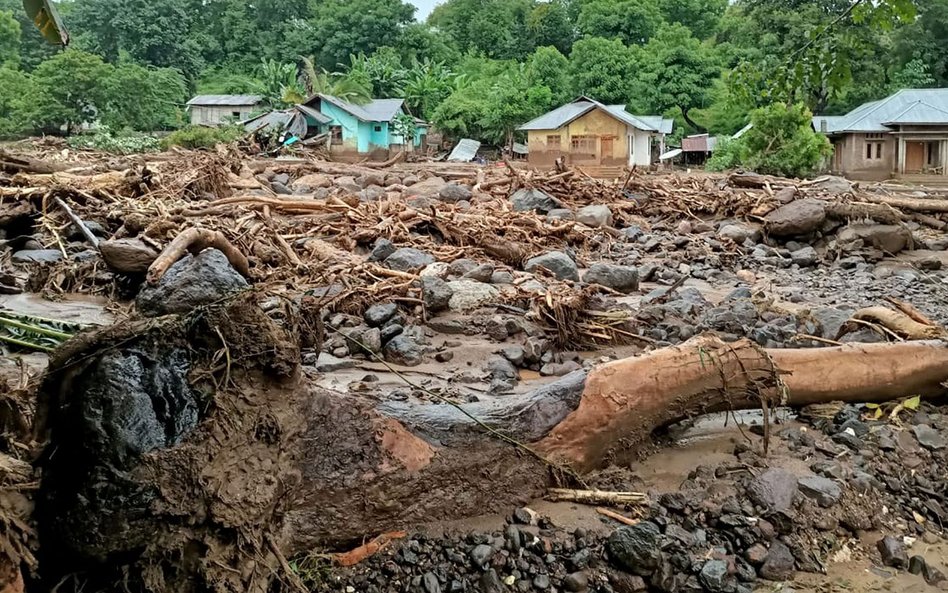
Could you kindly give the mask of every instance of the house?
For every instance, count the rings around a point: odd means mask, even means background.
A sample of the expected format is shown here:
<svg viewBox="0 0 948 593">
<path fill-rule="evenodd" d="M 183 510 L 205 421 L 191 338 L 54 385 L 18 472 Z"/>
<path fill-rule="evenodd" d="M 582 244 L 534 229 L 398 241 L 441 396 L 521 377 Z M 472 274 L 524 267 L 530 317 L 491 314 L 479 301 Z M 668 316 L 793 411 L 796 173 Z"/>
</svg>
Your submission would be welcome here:
<svg viewBox="0 0 948 593">
<path fill-rule="evenodd" d="M 717 136 L 710 136 L 708 133 L 692 135 L 682 138 L 682 151 L 684 154 L 684 163 L 688 165 L 703 165 L 715 150 L 718 140 Z"/>
<path fill-rule="evenodd" d="M 833 144 L 834 152 L 829 167 L 836 172 L 855 178 L 874 180 L 917 175 L 948 175 L 948 89 L 904 89 L 882 100 L 866 103 L 843 116 L 815 116 L 812 121 L 815 130 L 828 136 Z"/>
<path fill-rule="evenodd" d="M 248 119 L 255 110 L 263 101 L 263 97 L 258 95 L 197 95 L 187 102 L 187 109 L 190 113 L 190 121 L 192 125 L 216 126 L 226 123 L 241 121 Z"/>
<path fill-rule="evenodd" d="M 638 116 L 629 114 L 623 105 L 606 105 L 587 97 L 580 97 L 521 126 L 519 130 L 526 131 L 528 136 L 529 164 L 540 167 L 550 166 L 560 157 L 565 157 L 568 164 L 595 166 L 624 166 L 629 165 L 650 166 L 664 150 L 665 135 L 671 133 L 673 121 L 659 116 Z"/>
<path fill-rule="evenodd" d="M 398 134 L 396 121 L 408 114 L 402 99 L 375 99 L 361 106 L 326 94 L 318 94 L 296 107 L 305 110 L 306 122 L 312 132 L 329 133 L 329 149 L 334 157 L 359 159 L 366 158 L 387 159 L 392 151 L 412 150 L 423 147 L 428 130 L 428 123 L 412 117 L 413 125 L 412 137 L 407 139 Z"/>
</svg>

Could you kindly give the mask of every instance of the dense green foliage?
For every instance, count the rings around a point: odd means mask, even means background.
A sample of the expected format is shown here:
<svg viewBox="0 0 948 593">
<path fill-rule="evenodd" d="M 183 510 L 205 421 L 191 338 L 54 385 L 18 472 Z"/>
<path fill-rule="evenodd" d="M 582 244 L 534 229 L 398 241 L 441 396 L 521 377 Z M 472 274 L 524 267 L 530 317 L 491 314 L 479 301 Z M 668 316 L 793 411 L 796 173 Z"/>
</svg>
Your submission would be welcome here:
<svg viewBox="0 0 948 593">
<path fill-rule="evenodd" d="M 156 151 L 160 148 L 161 144 L 158 138 L 147 134 L 131 132 L 121 132 L 117 133 L 107 127 L 102 127 L 91 133 L 80 134 L 69 137 L 67 142 L 70 147 L 78 149 L 90 149 L 117 154 L 132 154 L 145 152 Z"/>
<path fill-rule="evenodd" d="M 198 126 L 187 126 L 166 136 L 161 142 L 161 147 L 166 149 L 177 145 L 185 148 L 211 148 L 220 143 L 231 142 L 240 138 L 243 134 L 243 129 L 238 126 L 232 126 L 213 128 Z"/>
<path fill-rule="evenodd" d="M 708 165 L 710 170 L 722 170 L 742 166 L 761 173 L 797 177 L 803 177 L 813 172 L 832 151 L 828 138 L 814 131 L 811 125 L 812 113 L 800 104 L 788 106 L 779 102 L 770 106 L 756 110 L 752 114 L 753 127 L 738 139 L 727 141 L 715 153 Z"/>
<path fill-rule="evenodd" d="M 404 0 L 165 0 L 61 0 L 59 8 L 75 42 L 65 53 L 43 42 L 16 0 L 0 0 L 0 135 L 70 131 L 97 120 L 115 130 L 166 130 L 184 125 L 184 101 L 193 93 L 260 93 L 276 108 L 318 93 L 331 93 L 358 103 L 374 97 L 404 97 L 413 115 L 429 119 L 445 132 L 503 144 L 514 138 L 516 125 L 581 94 L 637 112 L 675 117 L 679 134 L 707 131 L 728 135 L 746 124 L 755 108 L 799 103 L 813 112 L 835 114 L 909 86 L 948 86 L 948 0 L 543 0 L 446 0 L 423 22 L 414 21 L 414 8 Z M 187 130 L 186 139 L 202 132 Z"/>
</svg>

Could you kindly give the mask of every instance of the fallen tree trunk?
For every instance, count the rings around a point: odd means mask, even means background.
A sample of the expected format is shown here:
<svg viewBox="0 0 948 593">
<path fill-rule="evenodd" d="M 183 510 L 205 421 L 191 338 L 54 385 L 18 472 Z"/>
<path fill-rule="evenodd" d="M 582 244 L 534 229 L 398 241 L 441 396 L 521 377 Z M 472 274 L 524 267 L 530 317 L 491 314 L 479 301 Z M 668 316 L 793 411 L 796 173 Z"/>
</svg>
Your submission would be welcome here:
<svg viewBox="0 0 948 593">
<path fill-rule="evenodd" d="M 887 196 L 882 196 L 868 195 L 864 198 L 869 201 L 881 204 L 885 204 L 902 210 L 915 212 L 944 213 L 948 213 L 948 200 L 942 199 L 911 198 Z"/>
<path fill-rule="evenodd" d="M 368 536 L 421 523 L 503 511 L 537 496 L 560 475 L 549 458 L 581 471 L 597 467 L 613 456 L 629 455 L 655 428 L 704 411 L 759 406 L 761 400 L 799 405 L 831 400 L 878 401 L 911 394 L 939 395 L 948 376 L 948 347 L 941 342 L 863 345 L 813 350 L 764 350 L 744 341 L 729 344 L 710 336 L 568 376 L 533 393 L 460 405 L 375 401 L 352 394 L 335 394 L 307 385 L 300 372 L 297 330 L 292 309 L 277 312 L 281 327 L 262 312 L 252 291 L 225 305 L 212 306 L 187 316 L 132 321 L 73 339 L 54 355 L 39 397 L 36 438 L 49 444 L 39 462 L 43 478 L 37 507 L 46 576 L 54 585 L 60 576 L 81 568 L 104 580 L 122 575 L 144 590 L 268 591 L 290 556 L 319 547 L 348 545 Z M 504 441 L 485 431 L 486 426 L 503 432 Z M 183 560 L 197 553 L 200 563 Z"/>
</svg>

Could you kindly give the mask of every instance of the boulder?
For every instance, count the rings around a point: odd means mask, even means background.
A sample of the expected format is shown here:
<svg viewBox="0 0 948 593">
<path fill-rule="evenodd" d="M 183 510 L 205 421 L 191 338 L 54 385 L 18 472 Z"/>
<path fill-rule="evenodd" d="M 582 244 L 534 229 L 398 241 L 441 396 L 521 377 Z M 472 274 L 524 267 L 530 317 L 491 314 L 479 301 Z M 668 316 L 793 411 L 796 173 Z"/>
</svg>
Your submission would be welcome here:
<svg viewBox="0 0 948 593">
<path fill-rule="evenodd" d="M 463 311 L 477 308 L 492 301 L 496 301 L 500 294 L 500 290 L 489 284 L 466 279 L 449 282 L 447 284 L 448 289 L 452 292 L 449 302 L 449 308 L 453 310 Z"/>
<path fill-rule="evenodd" d="M 364 312 L 364 318 L 367 324 L 371 327 L 381 327 L 394 316 L 399 311 L 396 303 L 385 303 L 383 304 L 377 304 L 370 307 Z"/>
<path fill-rule="evenodd" d="M 582 208 L 576 212 L 575 220 L 590 227 L 596 228 L 606 226 L 612 226 L 613 222 L 613 215 L 611 209 L 605 205 L 598 205 L 594 204 Z"/>
<path fill-rule="evenodd" d="M 857 250 L 865 246 L 875 248 L 887 253 L 896 254 L 912 246 L 913 242 L 911 233 L 907 228 L 894 225 L 860 224 L 852 224 L 840 230 L 837 236 L 837 244 L 845 251 Z"/>
<path fill-rule="evenodd" d="M 414 248 L 400 248 L 387 257 L 384 261 L 385 267 L 397 271 L 408 272 L 417 271 L 434 262 L 435 258 L 429 254 Z"/>
<path fill-rule="evenodd" d="M 135 301 L 140 311 L 146 315 L 153 316 L 186 313 L 198 307 L 220 301 L 223 298 L 247 288 L 247 281 L 230 264 L 225 255 L 217 249 L 210 248 L 203 251 L 196 256 L 187 255 L 170 267 L 155 286 L 145 285 Z"/>
<path fill-rule="evenodd" d="M 620 568 L 630 573 L 646 577 L 654 573 L 661 563 L 662 554 L 660 547 L 660 530 L 658 526 L 648 521 L 644 521 L 632 526 L 623 526 L 616 530 L 608 539 L 606 543 L 606 549 L 612 562 Z"/>
<path fill-rule="evenodd" d="M 547 214 L 547 221 L 570 220 L 574 220 L 575 218 L 573 211 L 567 208 L 557 208 L 550 210 Z"/>
<path fill-rule="evenodd" d="M 124 238 L 99 242 L 99 248 L 102 258 L 111 269 L 118 272 L 128 274 L 144 274 L 159 255 L 155 249 L 136 238 Z"/>
<path fill-rule="evenodd" d="M 633 267 L 601 263 L 598 263 L 591 266 L 588 271 L 584 274 L 583 281 L 589 284 L 598 284 L 617 291 L 625 293 L 631 292 L 637 290 L 639 286 L 639 279 L 638 270 Z"/>
<path fill-rule="evenodd" d="M 819 253 L 811 246 L 807 246 L 798 250 L 791 252 L 791 261 L 801 267 L 813 267 L 819 260 Z"/>
<path fill-rule="evenodd" d="M 320 188 L 328 188 L 332 186 L 332 179 L 329 175 L 315 173 L 306 175 L 298 179 L 292 184 L 292 188 L 298 192 L 303 193 L 308 193 Z"/>
<path fill-rule="evenodd" d="M 445 202 L 454 203 L 462 201 L 469 201 L 473 195 L 471 189 L 467 186 L 453 183 L 449 183 L 441 188 L 438 194 L 439 199 Z"/>
<path fill-rule="evenodd" d="M 432 177 L 409 186 L 403 194 L 407 197 L 439 198 L 441 190 L 448 184 L 445 180 L 439 177 Z"/>
<path fill-rule="evenodd" d="M 890 535 L 883 538 L 877 542 L 877 548 L 879 551 L 884 565 L 900 569 L 906 567 L 908 563 L 908 556 L 903 541 L 899 538 Z"/>
<path fill-rule="evenodd" d="M 810 198 L 806 198 L 791 202 L 776 209 L 765 217 L 765 228 L 770 235 L 777 237 L 787 237 L 810 234 L 820 229 L 826 219 L 826 202 Z"/>
<path fill-rule="evenodd" d="M 798 489 L 798 479 L 790 472 L 784 469 L 774 468 L 766 471 L 753 479 L 748 488 L 748 494 L 754 503 L 770 511 L 786 511 L 790 509 Z"/>
<path fill-rule="evenodd" d="M 745 224 L 732 223 L 723 225 L 717 232 L 717 236 L 720 238 L 730 239 L 739 245 L 744 243 L 747 239 L 756 240 L 760 234 L 759 230 L 755 228 Z"/>
<path fill-rule="evenodd" d="M 381 172 L 375 172 L 368 172 L 360 176 L 356 181 L 362 188 L 367 188 L 371 186 L 385 187 L 385 175 Z"/>
<path fill-rule="evenodd" d="M 378 262 L 384 261 L 397 250 L 396 246 L 389 240 L 385 238 L 378 238 L 375 243 L 373 248 L 369 256 L 369 261 Z"/>
<path fill-rule="evenodd" d="M 560 251 L 553 251 L 548 253 L 528 259 L 524 266 L 524 270 L 528 272 L 534 272 L 540 268 L 544 268 L 553 274 L 557 278 L 561 280 L 566 280 L 579 281 L 579 276 L 576 264 L 569 256 Z"/>
<path fill-rule="evenodd" d="M 448 308 L 453 292 L 447 282 L 440 277 L 431 275 L 433 276 L 422 276 L 420 280 L 422 291 L 422 297 L 429 312 L 437 312 Z"/>
<path fill-rule="evenodd" d="M 805 496 L 816 501 L 821 507 L 828 508 L 836 504 L 842 493 L 840 486 L 834 480 L 821 476 L 807 476 L 799 479 L 798 482 L 799 489 Z"/>
<path fill-rule="evenodd" d="M 533 211 L 544 214 L 561 207 L 560 203 L 555 199 L 541 190 L 535 189 L 520 189 L 513 194 L 510 198 L 514 211 Z"/>
<path fill-rule="evenodd" d="M 784 581 L 791 578 L 794 571 L 795 561 L 791 551 L 785 544 L 778 540 L 774 540 L 771 545 L 766 558 L 760 570 L 760 575 L 764 578 L 773 581 Z"/>
<path fill-rule="evenodd" d="M 423 352 L 420 346 L 413 339 L 403 334 L 394 337 L 388 341 L 382 349 L 385 359 L 389 362 L 404 366 L 417 366 L 423 362 Z"/>
</svg>

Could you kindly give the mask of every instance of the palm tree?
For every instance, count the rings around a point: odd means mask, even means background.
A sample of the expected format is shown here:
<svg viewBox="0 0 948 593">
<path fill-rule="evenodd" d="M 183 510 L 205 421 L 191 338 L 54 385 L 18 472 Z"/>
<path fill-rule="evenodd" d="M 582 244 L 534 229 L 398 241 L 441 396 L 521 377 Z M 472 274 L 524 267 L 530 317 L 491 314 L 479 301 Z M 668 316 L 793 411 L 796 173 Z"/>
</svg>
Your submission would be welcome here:
<svg viewBox="0 0 948 593">
<path fill-rule="evenodd" d="M 259 69 L 260 91 L 272 107 L 282 107 L 302 102 L 304 90 L 300 85 L 297 76 L 297 70 L 295 65 L 290 63 L 280 63 L 272 59 L 263 59 Z"/>
<path fill-rule="evenodd" d="M 356 78 L 339 73 L 329 73 L 324 69 L 316 67 L 314 59 L 310 57 L 300 56 L 302 66 L 300 78 L 306 90 L 310 95 L 321 94 L 330 95 L 357 105 L 366 104 L 372 100 L 371 90 L 366 84 Z"/>
</svg>

